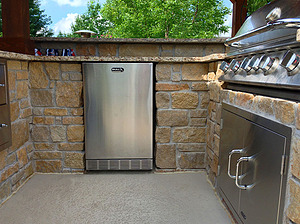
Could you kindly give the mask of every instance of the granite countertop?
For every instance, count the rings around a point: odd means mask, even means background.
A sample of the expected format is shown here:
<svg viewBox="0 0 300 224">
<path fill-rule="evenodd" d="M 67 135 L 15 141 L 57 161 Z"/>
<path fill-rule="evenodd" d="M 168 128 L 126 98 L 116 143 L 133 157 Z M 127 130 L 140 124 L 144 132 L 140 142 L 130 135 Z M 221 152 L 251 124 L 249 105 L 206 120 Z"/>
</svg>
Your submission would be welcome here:
<svg viewBox="0 0 300 224">
<path fill-rule="evenodd" d="M 222 38 L 200 39 L 175 39 L 153 38 L 64 38 L 58 37 L 60 38 L 54 37 L 35 37 L 30 39 L 36 42 L 70 42 L 97 43 L 125 43 L 132 44 L 137 43 L 156 44 L 160 43 L 171 44 L 198 44 L 205 43 L 207 44 L 212 43 L 210 44 L 219 43 L 224 43 L 227 38 Z"/>
<path fill-rule="evenodd" d="M 55 61 L 64 62 L 102 62 L 100 61 L 107 62 L 154 62 L 177 63 L 191 63 L 208 62 L 222 60 L 226 58 L 226 54 L 223 53 L 213 54 L 201 57 L 109 57 L 87 56 L 36 56 L 16 53 L 3 51 L 0 51 L 0 58 L 14 60 L 37 61 L 50 61 L 57 62 Z"/>
</svg>

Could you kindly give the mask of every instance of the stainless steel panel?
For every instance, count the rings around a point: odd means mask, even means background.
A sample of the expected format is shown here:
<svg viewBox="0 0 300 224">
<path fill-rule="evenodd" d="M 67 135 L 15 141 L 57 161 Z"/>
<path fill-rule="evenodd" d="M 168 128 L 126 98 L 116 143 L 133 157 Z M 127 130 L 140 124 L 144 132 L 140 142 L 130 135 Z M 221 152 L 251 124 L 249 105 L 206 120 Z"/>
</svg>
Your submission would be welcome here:
<svg viewBox="0 0 300 224">
<path fill-rule="evenodd" d="M 124 159 L 120 160 L 114 160 L 108 159 L 110 160 L 86 160 L 86 166 L 87 170 L 101 170 L 105 171 L 110 170 L 152 170 L 153 168 L 153 160 L 151 159 L 132 159 L 128 160 Z"/>
<path fill-rule="evenodd" d="M 247 166 L 247 170 L 242 171 L 245 175 L 243 179 L 239 182 L 243 185 L 249 185 L 254 184 L 253 188 L 246 190 L 241 190 L 240 208 L 239 212 L 243 218 L 244 224 L 263 223 L 280 223 L 277 216 L 280 202 L 281 186 L 282 179 L 281 172 L 281 167 L 282 157 L 285 153 L 286 138 L 283 136 L 261 126 L 251 123 L 251 126 L 248 132 L 246 132 L 246 148 L 248 148 L 246 156 L 253 156 L 255 160 L 251 163 L 243 163 Z M 264 209 L 257 209 L 258 206 Z"/>
<path fill-rule="evenodd" d="M 153 158 L 152 146 L 153 142 L 153 117 L 153 69 L 151 63 L 106 63 L 102 64 L 98 63 L 83 63 L 84 78 L 85 120 L 86 130 L 85 128 L 85 135 L 86 159 L 114 159 Z"/>
<path fill-rule="evenodd" d="M 4 105 L 0 106 L 0 137 L 0 150 L 9 147 L 11 144 L 11 132 L 10 117 L 9 106 L 7 105 Z"/>
<path fill-rule="evenodd" d="M 238 211 L 239 199 L 239 192 L 236 187 L 234 181 L 229 177 L 227 172 L 229 157 L 231 151 L 237 149 L 244 149 L 244 135 L 245 119 L 238 116 L 225 110 L 222 111 L 223 124 L 222 133 L 221 131 L 220 154 L 219 160 L 220 168 L 220 174 L 218 177 L 218 186 L 225 196 L 230 196 L 230 201 L 228 201 L 234 210 Z M 246 154 L 243 153 L 241 154 L 233 154 L 232 157 L 230 167 L 230 173 L 235 175 L 236 171 L 236 167 L 237 159 Z"/>
<path fill-rule="evenodd" d="M 7 102 L 7 94 L 6 73 L 5 64 L 0 63 L 0 105 L 8 103 Z"/>
</svg>

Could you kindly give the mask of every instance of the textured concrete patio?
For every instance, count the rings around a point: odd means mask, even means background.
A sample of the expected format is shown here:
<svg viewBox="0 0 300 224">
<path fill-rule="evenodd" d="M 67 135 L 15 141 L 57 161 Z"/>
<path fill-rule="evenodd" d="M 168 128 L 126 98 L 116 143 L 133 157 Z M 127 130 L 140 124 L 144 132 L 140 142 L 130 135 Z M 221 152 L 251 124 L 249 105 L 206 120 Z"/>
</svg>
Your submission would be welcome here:
<svg viewBox="0 0 300 224">
<path fill-rule="evenodd" d="M 191 173 L 172 173 L 168 174 L 120 172 L 114 173 L 101 173 L 81 175 L 79 174 L 58 175 L 60 174 L 46 175 L 38 174 L 34 176 L 14 195 L 0 208 L 0 224 L 30 224 L 37 223 L 41 224 L 66 223 L 78 224 L 89 223 L 133 223 L 150 223 L 211 224 L 230 224 L 231 220 L 207 181 L 205 172 Z"/>
</svg>

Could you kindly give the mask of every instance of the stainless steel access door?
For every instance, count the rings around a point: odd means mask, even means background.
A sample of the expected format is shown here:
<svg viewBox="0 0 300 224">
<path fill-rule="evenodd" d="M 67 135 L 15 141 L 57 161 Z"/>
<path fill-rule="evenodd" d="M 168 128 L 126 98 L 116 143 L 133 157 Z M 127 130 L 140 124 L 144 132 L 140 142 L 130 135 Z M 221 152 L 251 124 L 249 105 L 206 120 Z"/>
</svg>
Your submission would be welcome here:
<svg viewBox="0 0 300 224">
<path fill-rule="evenodd" d="M 83 63 L 84 78 L 85 120 L 86 129 L 85 133 L 86 160 L 141 159 L 148 159 L 153 157 L 153 96 L 153 67 L 152 63 Z"/>
</svg>

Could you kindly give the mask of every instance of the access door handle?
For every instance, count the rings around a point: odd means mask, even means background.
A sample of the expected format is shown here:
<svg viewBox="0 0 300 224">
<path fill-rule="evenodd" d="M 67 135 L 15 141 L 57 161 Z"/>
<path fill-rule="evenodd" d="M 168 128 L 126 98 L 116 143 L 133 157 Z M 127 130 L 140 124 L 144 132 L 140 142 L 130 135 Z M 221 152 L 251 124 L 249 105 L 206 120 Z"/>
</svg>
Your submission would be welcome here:
<svg viewBox="0 0 300 224">
<path fill-rule="evenodd" d="M 232 155 L 237 153 L 240 154 L 244 152 L 244 149 L 236 149 L 232 150 L 229 154 L 228 165 L 228 171 L 227 173 L 230 178 L 235 179 L 236 177 L 236 176 L 231 174 L 230 172 L 231 168 L 231 161 Z"/>
<path fill-rule="evenodd" d="M 253 162 L 254 160 L 254 156 L 249 156 L 251 157 L 241 157 L 238 161 L 236 166 L 236 170 L 235 183 L 237 187 L 243 190 L 248 190 L 254 187 L 255 184 L 254 183 L 249 185 L 243 185 L 239 184 L 239 179 L 238 177 L 240 164 L 243 162 Z"/>
</svg>

